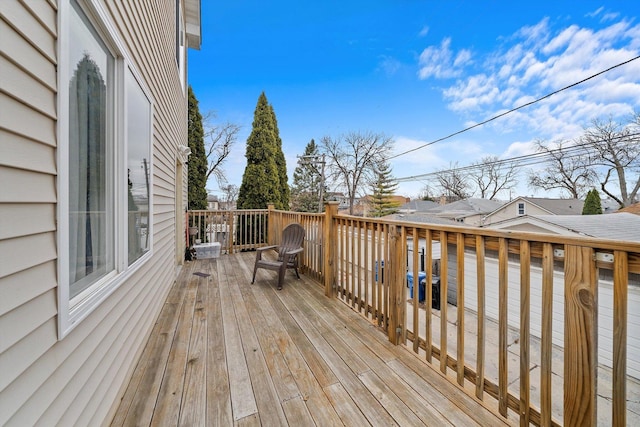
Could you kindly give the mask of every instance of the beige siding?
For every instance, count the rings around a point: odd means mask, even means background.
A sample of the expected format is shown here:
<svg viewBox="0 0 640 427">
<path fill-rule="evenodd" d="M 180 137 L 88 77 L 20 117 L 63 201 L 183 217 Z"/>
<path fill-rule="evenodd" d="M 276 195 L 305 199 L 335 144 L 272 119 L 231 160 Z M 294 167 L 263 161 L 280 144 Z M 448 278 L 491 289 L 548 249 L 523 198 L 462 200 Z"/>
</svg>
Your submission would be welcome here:
<svg viewBox="0 0 640 427">
<path fill-rule="evenodd" d="M 518 203 L 525 203 L 525 215 L 549 215 L 550 212 L 540 208 L 537 206 L 525 200 L 515 200 L 507 204 L 486 218 L 485 226 L 520 216 L 518 213 Z"/>
<path fill-rule="evenodd" d="M 176 146 L 186 144 L 186 96 L 181 87 L 175 59 L 175 32 L 174 1 L 135 2 L 103 1 L 103 7 L 120 33 L 118 37 L 151 94 L 153 102 L 153 257 L 62 339 L 58 341 L 57 322 L 57 268 L 56 189 L 57 105 L 57 7 L 54 1 L 34 0 L 9 0 L 0 2 L 0 112 L 0 184 L 0 332 L 0 425 L 98 425 L 108 423 L 112 409 L 119 399 L 176 274 Z"/>
</svg>

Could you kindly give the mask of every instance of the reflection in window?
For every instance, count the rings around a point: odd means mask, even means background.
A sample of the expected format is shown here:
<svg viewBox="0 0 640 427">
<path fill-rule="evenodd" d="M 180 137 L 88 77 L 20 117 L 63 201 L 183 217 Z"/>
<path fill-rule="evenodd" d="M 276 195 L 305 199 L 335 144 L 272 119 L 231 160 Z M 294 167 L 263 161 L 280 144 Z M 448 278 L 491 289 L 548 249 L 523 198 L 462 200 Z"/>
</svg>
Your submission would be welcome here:
<svg viewBox="0 0 640 427">
<path fill-rule="evenodd" d="M 127 161 L 128 225 L 128 261 L 129 265 L 149 250 L 149 229 L 150 175 L 149 164 L 151 137 L 150 133 L 151 125 L 151 110 L 150 103 L 132 73 L 127 73 L 126 83 L 127 141 Z"/>
<path fill-rule="evenodd" d="M 93 29 L 82 13 L 75 6 L 70 15 L 71 32 L 78 36 L 70 38 L 70 67 L 73 71 L 69 86 L 69 277 L 70 286 L 69 295 L 72 299 L 98 279 L 114 268 L 113 253 L 113 238 L 112 191 L 108 181 L 109 171 L 112 166 L 108 160 L 107 106 L 109 102 L 110 80 L 113 59 L 96 35 Z"/>
</svg>

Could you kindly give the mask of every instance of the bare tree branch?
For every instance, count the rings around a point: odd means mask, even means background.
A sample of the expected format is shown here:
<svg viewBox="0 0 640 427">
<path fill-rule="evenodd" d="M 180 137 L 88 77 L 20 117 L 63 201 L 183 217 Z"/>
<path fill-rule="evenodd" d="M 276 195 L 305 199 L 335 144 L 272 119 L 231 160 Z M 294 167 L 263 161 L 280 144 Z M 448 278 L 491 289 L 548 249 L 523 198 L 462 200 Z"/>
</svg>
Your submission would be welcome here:
<svg viewBox="0 0 640 427">
<path fill-rule="evenodd" d="M 329 175 L 335 182 L 346 190 L 349 202 L 349 212 L 353 215 L 353 207 L 356 195 L 363 190 L 373 177 L 376 165 L 387 157 L 393 147 L 394 141 L 383 134 L 378 134 L 370 132 L 351 132 L 336 138 L 326 136 L 322 138 L 320 144 L 328 159 L 328 165 Z"/>
<path fill-rule="evenodd" d="M 581 141 L 587 147 L 595 153 L 591 158 L 593 165 L 605 168 L 605 178 L 600 183 L 603 191 L 611 197 L 620 202 L 622 206 L 628 206 L 636 201 L 640 185 L 640 113 L 636 112 L 631 117 L 626 124 L 614 121 L 611 117 L 607 120 L 594 119 L 590 128 L 586 129 Z M 610 178 L 615 171 L 616 180 Z M 607 188 L 610 183 L 615 189 Z M 616 193 L 620 196 L 618 197 L 611 196 Z"/>
<path fill-rule="evenodd" d="M 447 169 L 443 169 L 437 172 L 436 177 L 440 188 L 444 195 L 462 200 L 472 196 L 473 194 L 471 187 L 468 182 L 469 176 L 458 168 L 458 162 L 449 165 L 451 166 Z"/>
<path fill-rule="evenodd" d="M 241 128 L 240 126 L 229 122 L 222 124 L 214 124 L 215 114 L 210 112 L 205 115 L 203 120 L 206 157 L 208 164 L 206 179 L 213 175 L 220 184 L 226 182 L 225 172 L 223 166 L 227 158 L 231 152 L 231 148 L 236 141 L 239 132 Z"/>
<path fill-rule="evenodd" d="M 566 191 L 571 198 L 580 198 L 592 187 L 595 180 L 595 172 L 591 166 L 591 162 L 587 152 L 581 149 L 568 151 L 571 146 L 565 141 L 559 141 L 555 143 L 556 147 L 552 147 L 543 141 L 539 140 L 535 142 L 537 151 L 546 154 L 550 159 L 542 171 L 531 171 L 528 178 L 529 186 L 535 188 L 540 188 L 546 190 L 558 189 Z"/>
<path fill-rule="evenodd" d="M 517 162 L 505 163 L 500 164 L 498 156 L 486 156 L 474 164 L 476 168 L 470 169 L 468 175 L 471 180 L 473 180 L 480 193 L 480 197 L 492 200 L 502 191 L 510 190 L 518 184 L 518 166 Z"/>
</svg>

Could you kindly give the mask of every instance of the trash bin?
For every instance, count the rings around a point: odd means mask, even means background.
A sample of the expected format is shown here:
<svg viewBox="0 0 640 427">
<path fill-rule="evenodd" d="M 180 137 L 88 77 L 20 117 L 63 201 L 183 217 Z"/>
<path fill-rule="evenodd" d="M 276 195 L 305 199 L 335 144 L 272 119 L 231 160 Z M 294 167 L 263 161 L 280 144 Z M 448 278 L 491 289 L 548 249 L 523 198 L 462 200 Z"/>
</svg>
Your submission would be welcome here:
<svg viewBox="0 0 640 427">
<path fill-rule="evenodd" d="M 420 302 L 425 302 L 425 295 L 426 273 L 421 271 L 420 270 L 418 277 L 419 281 L 418 300 Z M 407 272 L 407 282 L 410 289 L 410 297 L 413 298 L 413 288 L 414 278 L 412 272 Z"/>
<path fill-rule="evenodd" d="M 440 305 L 440 277 L 436 275 L 432 276 L 432 300 L 431 305 L 433 309 L 435 309 L 440 310 L 441 306 Z"/>
<path fill-rule="evenodd" d="M 378 261 L 376 259 L 375 264 L 375 281 L 381 283 L 385 282 L 384 281 L 384 260 Z M 378 264 L 380 261 L 380 279 L 378 279 Z"/>
</svg>

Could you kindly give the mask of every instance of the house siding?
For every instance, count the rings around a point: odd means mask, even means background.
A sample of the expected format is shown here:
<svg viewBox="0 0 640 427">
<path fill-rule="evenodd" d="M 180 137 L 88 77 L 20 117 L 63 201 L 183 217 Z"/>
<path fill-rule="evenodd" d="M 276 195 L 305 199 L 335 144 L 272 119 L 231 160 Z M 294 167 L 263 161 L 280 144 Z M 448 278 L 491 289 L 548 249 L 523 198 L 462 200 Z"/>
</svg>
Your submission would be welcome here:
<svg viewBox="0 0 640 427">
<path fill-rule="evenodd" d="M 147 262 L 134 272 L 108 297 L 62 339 L 58 341 L 57 318 L 57 223 L 56 218 L 57 76 L 58 5 L 53 1 L 26 1 L 0 1 L 0 140 L 0 332 L 0 425 L 93 425 L 108 424 L 179 268 L 176 262 L 183 242 L 176 242 L 176 213 L 184 210 L 184 201 L 175 201 L 177 145 L 187 145 L 187 100 L 181 85 L 175 58 L 175 2 L 171 0 L 148 2 L 129 2 L 103 1 L 101 6 L 112 22 L 133 66 L 150 92 L 153 103 L 153 253 Z"/>
<path fill-rule="evenodd" d="M 518 203 L 524 203 L 525 207 L 525 211 L 524 214 L 529 216 L 536 215 L 548 215 L 549 212 L 525 200 L 517 199 L 515 201 L 507 204 L 490 215 L 487 215 L 484 220 L 483 226 L 485 226 L 505 220 L 515 218 L 523 215 L 519 215 L 518 210 Z"/>
</svg>

